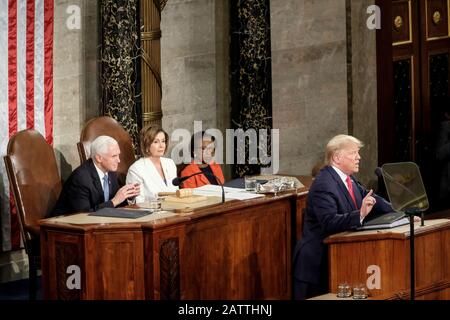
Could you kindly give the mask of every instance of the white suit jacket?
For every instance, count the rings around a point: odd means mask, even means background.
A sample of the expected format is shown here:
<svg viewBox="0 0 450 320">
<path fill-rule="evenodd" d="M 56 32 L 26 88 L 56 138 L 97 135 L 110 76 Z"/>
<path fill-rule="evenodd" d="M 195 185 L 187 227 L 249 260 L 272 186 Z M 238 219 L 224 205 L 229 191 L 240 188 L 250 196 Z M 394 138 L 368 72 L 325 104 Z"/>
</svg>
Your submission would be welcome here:
<svg viewBox="0 0 450 320">
<path fill-rule="evenodd" d="M 167 186 L 164 182 L 162 178 L 157 171 L 154 165 L 150 159 L 143 157 L 138 160 L 129 168 L 126 179 L 126 183 L 140 183 L 141 187 L 140 191 L 140 195 L 136 197 L 136 203 L 144 202 L 146 198 L 156 199 L 158 196 L 158 192 L 175 192 L 179 187 L 172 184 L 172 180 L 177 177 L 177 170 L 173 159 L 160 157 L 162 168 L 167 182 Z"/>
</svg>

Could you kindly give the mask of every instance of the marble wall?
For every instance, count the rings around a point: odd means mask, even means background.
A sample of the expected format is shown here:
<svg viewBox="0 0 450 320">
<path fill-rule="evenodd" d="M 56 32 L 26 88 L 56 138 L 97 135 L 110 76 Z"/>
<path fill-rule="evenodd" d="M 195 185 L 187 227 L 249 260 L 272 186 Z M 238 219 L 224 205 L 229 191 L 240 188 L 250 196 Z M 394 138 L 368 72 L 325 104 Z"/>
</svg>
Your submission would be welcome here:
<svg viewBox="0 0 450 320">
<path fill-rule="evenodd" d="M 54 39 L 54 147 L 61 170 L 62 177 L 66 178 L 72 170 L 79 165 L 79 159 L 76 144 L 79 140 L 81 129 L 87 120 L 99 114 L 99 106 L 100 94 L 98 78 L 99 69 L 98 60 L 98 9 L 96 1 L 86 0 L 56 0 L 54 14 L 55 18 Z M 80 29 L 69 29 L 66 23 L 71 14 L 66 11 L 69 6 L 79 6 L 81 18 Z"/>
<path fill-rule="evenodd" d="M 377 89 L 376 66 L 376 31 L 367 29 L 366 21 L 369 16 L 366 12 L 368 6 L 374 4 L 375 0 L 365 0 L 355 1 L 347 0 L 351 2 L 351 48 L 352 84 L 353 134 L 364 142 L 365 146 L 361 151 L 361 171 L 360 176 L 361 180 L 369 186 L 375 186 L 376 180 L 374 170 L 378 165 L 378 147 L 377 124 Z"/>
<path fill-rule="evenodd" d="M 204 0 L 169 0 L 162 13 L 161 22 L 161 55 L 163 128 L 170 134 L 173 130 L 183 128 L 192 132 L 195 121 L 202 121 L 204 130 L 211 128 L 223 129 L 228 125 L 228 84 L 228 5 L 226 1 Z"/>
<path fill-rule="evenodd" d="M 329 139 L 339 133 L 347 133 L 347 90 L 345 0 L 323 0 L 319 1 L 305 0 L 277 0 L 271 2 L 272 83 L 273 105 L 273 128 L 280 130 L 280 172 L 294 174 L 310 175 L 314 165 L 323 159 L 324 146 Z"/>
<path fill-rule="evenodd" d="M 361 152 L 364 159 L 361 165 L 360 178 L 366 183 L 373 177 L 373 170 L 377 163 L 376 106 L 376 77 L 375 32 L 367 29 L 366 24 L 367 15 L 365 10 L 371 1 L 329 0 L 276 0 L 271 2 L 271 13 L 273 120 L 273 127 L 280 129 L 280 172 L 295 174 L 309 175 L 315 164 L 323 159 L 325 143 L 336 134 L 345 133 L 353 134 L 365 142 L 366 146 Z"/>
</svg>

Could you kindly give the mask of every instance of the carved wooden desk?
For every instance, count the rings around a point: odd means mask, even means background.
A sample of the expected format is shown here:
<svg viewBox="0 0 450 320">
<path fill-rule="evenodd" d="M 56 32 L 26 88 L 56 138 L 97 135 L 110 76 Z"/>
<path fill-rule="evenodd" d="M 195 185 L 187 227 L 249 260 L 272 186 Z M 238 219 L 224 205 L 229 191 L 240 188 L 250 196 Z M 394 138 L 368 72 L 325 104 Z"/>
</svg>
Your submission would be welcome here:
<svg viewBox="0 0 450 320">
<path fill-rule="evenodd" d="M 303 189 L 300 193 L 283 193 L 279 195 L 242 201 L 235 200 L 206 208 L 195 210 L 193 214 L 166 218 L 145 223 L 139 222 L 80 224 L 55 222 L 48 219 L 41 221 L 42 274 L 45 299 L 291 299 L 291 273 L 292 249 L 298 236 L 291 235 L 297 231 L 297 206 L 305 201 L 306 194 Z M 69 288 L 68 281 L 72 273 L 68 272 L 70 266 L 78 266 L 81 273 L 80 289 Z"/>
</svg>

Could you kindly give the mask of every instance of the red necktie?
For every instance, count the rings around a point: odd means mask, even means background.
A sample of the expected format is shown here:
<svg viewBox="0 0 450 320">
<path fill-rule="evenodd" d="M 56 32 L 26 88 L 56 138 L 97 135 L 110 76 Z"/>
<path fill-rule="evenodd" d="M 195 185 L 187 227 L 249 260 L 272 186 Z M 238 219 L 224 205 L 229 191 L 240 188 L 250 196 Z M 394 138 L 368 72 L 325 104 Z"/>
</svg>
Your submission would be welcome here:
<svg viewBox="0 0 450 320">
<path fill-rule="evenodd" d="M 352 182 L 350 176 L 347 176 L 346 183 L 347 181 L 348 190 L 351 197 L 354 203 L 356 208 L 358 208 L 356 201 L 355 195 L 354 195 Z"/>
</svg>

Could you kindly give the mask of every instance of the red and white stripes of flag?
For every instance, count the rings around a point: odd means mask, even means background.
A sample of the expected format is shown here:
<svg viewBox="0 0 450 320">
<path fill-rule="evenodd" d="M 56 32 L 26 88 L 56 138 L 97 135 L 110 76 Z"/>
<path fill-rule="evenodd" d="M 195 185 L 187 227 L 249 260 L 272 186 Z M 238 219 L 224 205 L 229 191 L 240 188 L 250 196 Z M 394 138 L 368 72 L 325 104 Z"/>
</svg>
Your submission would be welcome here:
<svg viewBox="0 0 450 320">
<path fill-rule="evenodd" d="M 5 156 L 9 138 L 17 132 L 26 129 L 34 129 L 40 132 L 51 145 L 53 141 L 53 45 L 54 23 L 54 0 L 0 0 L 0 157 Z M 11 206 L 12 201 L 10 190 L 3 160 L 0 160 L 0 208 L 1 242 L 0 251 L 14 250 L 20 247 L 20 236 L 17 215 L 15 211 Z"/>
</svg>

